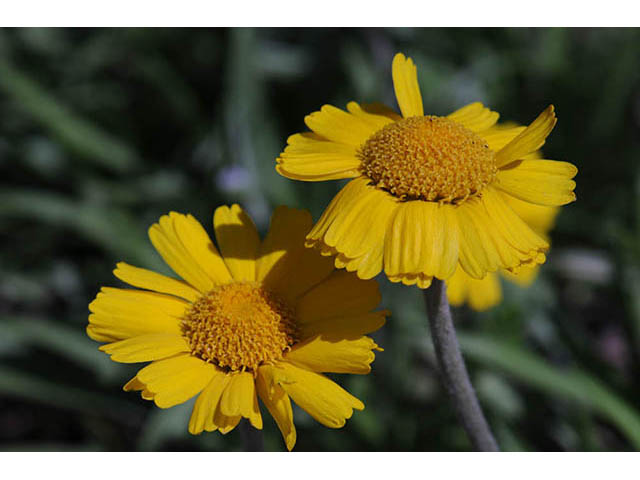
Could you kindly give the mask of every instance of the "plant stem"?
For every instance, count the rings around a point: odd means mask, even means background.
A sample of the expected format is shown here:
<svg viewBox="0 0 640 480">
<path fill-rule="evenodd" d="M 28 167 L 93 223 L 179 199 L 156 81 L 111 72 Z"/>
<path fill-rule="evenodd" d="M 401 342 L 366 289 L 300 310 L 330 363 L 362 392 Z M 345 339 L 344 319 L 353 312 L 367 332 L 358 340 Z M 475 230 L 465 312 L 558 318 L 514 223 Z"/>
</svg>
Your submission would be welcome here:
<svg viewBox="0 0 640 480">
<path fill-rule="evenodd" d="M 254 428 L 250 423 L 248 419 L 242 419 L 239 427 L 245 449 L 245 451 L 249 452 L 253 452 L 264 451 L 263 436 L 262 431 Z"/>
<path fill-rule="evenodd" d="M 446 293 L 446 287 L 443 281 L 434 278 L 430 287 L 424 291 L 424 295 L 430 328 L 441 373 L 441 378 L 445 388 L 453 402 L 456 413 L 471 442 L 477 451 L 499 451 L 499 448 L 487 423 L 470 380 L 460 349 L 456 334 Z"/>
</svg>

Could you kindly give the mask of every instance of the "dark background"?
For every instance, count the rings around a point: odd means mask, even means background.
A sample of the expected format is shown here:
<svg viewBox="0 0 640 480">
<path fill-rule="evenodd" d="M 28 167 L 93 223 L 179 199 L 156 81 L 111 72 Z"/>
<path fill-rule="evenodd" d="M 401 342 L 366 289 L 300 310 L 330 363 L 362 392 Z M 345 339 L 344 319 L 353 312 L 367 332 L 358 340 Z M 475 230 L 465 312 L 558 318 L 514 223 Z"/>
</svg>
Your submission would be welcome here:
<svg viewBox="0 0 640 480">
<path fill-rule="evenodd" d="M 553 248 L 537 282 L 527 290 L 506 284 L 503 304 L 481 315 L 462 308 L 455 312 L 462 344 L 482 404 L 503 450 L 640 450 L 640 356 L 640 30 L 631 29 L 1 29 L 0 44 L 0 450 L 241 450 L 241 433 L 189 435 L 186 430 L 192 402 L 163 411 L 121 388 L 140 366 L 112 363 L 85 334 L 89 303 L 102 285 L 120 285 L 111 273 L 117 260 L 168 272 L 146 237 L 148 226 L 170 210 L 193 213 L 211 233 L 212 211 L 221 204 L 242 203 L 263 233 L 273 207 L 282 204 L 310 209 L 316 220 L 342 182 L 296 183 L 275 174 L 275 159 L 290 134 L 304 130 L 303 117 L 327 102 L 343 108 L 347 101 L 383 101 L 394 106 L 390 61 L 397 50 L 415 58 L 426 113 L 444 114 L 478 99 L 501 113 L 502 119 L 528 123 L 553 102 L 560 121 L 544 148 L 546 156 L 578 165 L 577 201 L 562 210 L 552 237 Z M 394 311 L 386 326 L 374 336 L 383 347 L 369 376 L 342 376 L 339 381 L 367 404 L 340 430 L 328 430 L 297 409 L 298 450 L 468 450 L 470 446 L 439 384 L 419 290 L 390 284 L 380 277 L 384 306 Z M 264 410 L 266 449 L 281 450 L 285 447 L 274 423 Z"/>
</svg>

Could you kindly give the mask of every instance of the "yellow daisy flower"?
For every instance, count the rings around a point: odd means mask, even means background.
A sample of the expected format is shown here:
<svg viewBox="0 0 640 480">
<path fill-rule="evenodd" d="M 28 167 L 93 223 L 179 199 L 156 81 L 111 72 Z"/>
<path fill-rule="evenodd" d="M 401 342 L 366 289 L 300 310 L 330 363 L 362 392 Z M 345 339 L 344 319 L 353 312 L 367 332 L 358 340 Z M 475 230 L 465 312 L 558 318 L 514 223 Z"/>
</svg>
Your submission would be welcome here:
<svg viewBox="0 0 640 480">
<path fill-rule="evenodd" d="M 214 213 L 214 227 L 218 248 L 213 243 L 203 227 L 193 216 L 170 212 L 149 229 L 150 241 L 165 261 L 183 281 L 120 262 L 114 272 L 119 279 L 142 290 L 103 287 L 89 307 L 91 313 L 87 333 L 94 340 L 108 343 L 100 347 L 113 361 L 126 363 L 153 362 L 140 370 L 124 387 L 124 391 L 139 390 L 144 399 L 153 400 L 159 408 L 169 408 L 197 396 L 188 428 L 191 434 L 217 430 L 224 434 L 232 430 L 244 417 L 257 429 L 263 428 L 258 396 L 276 422 L 290 451 L 297 440 L 290 398 L 325 427 L 342 428 L 354 409 L 363 410 L 364 404 L 321 373 L 368 373 L 378 346 L 365 334 L 376 330 L 384 324 L 387 311 L 372 311 L 380 301 L 377 282 L 360 280 L 354 273 L 334 270 L 332 261 L 304 247 L 304 240 L 312 225 L 311 215 L 306 211 L 280 207 L 272 215 L 270 230 L 262 242 L 252 221 L 238 205 L 219 207 Z"/>
<path fill-rule="evenodd" d="M 525 265 L 516 274 L 504 269 L 494 273 L 489 273 L 482 279 L 471 278 L 462 268 L 458 267 L 453 276 L 447 280 L 447 296 L 451 305 L 460 306 L 467 302 L 471 308 L 477 311 L 484 311 L 500 303 L 502 299 L 502 290 L 499 278 L 500 276 L 524 288 L 530 286 L 537 276 L 539 269 L 537 265 Z M 523 201 L 511 196 L 505 196 L 505 200 L 518 216 L 541 237 L 549 241 L 548 233 L 552 228 L 559 211 L 559 207 L 551 207 L 533 204 Z M 523 127 L 508 125 L 497 125 L 488 130 L 485 134 L 501 133 L 504 142 L 508 142 L 514 138 L 522 131 Z M 529 160 L 541 159 L 543 154 L 538 150 L 522 158 Z"/>
<path fill-rule="evenodd" d="M 527 160 L 525 156 L 540 148 L 557 122 L 552 105 L 527 127 L 521 127 L 515 139 L 499 130 L 491 130 L 500 115 L 476 102 L 443 117 L 424 115 L 416 68 L 411 59 L 397 53 L 393 60 L 392 73 L 396 96 L 402 116 L 384 106 L 349 103 L 346 112 L 328 104 L 306 117 L 305 122 L 312 132 L 291 135 L 284 151 L 277 160 L 276 170 L 285 177 L 307 181 L 353 178 L 335 197 L 307 237 L 306 246 L 318 248 L 325 255 L 335 255 L 335 266 L 356 272 L 360 278 L 370 279 L 383 270 L 391 281 L 427 288 L 433 277 L 445 280 L 452 276 L 459 265 L 470 276 L 478 279 L 501 268 L 516 271 L 522 266 L 544 263 L 548 243 L 527 226 L 508 203 L 508 198 L 515 197 L 528 203 L 549 206 L 564 205 L 574 200 L 576 167 L 569 163 L 549 160 Z"/>
</svg>

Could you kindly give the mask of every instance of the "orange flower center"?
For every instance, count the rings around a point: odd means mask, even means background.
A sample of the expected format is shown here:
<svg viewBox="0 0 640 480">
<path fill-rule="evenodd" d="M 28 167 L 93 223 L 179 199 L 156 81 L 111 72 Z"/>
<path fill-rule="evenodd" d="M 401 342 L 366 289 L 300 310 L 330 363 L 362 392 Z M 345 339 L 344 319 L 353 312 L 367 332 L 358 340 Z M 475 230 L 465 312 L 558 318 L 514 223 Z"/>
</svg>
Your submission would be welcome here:
<svg viewBox="0 0 640 480">
<path fill-rule="evenodd" d="M 254 374 L 261 364 L 273 362 L 282 358 L 284 352 L 290 349 L 298 340 L 298 336 L 294 312 L 284 301 L 255 282 L 239 282 L 217 286 L 197 300 L 188 311 L 182 321 L 183 333 L 189 344 L 193 355 L 232 371 L 252 370 Z"/>
<path fill-rule="evenodd" d="M 497 171 L 494 153 L 480 136 L 458 123 L 443 117 L 426 116 L 424 117 L 410 117 L 385 126 L 374 134 L 360 147 L 359 154 L 362 172 L 379 188 L 387 191 L 401 200 L 421 200 L 451 203 L 459 203 L 476 194 L 493 181 Z"/>
</svg>

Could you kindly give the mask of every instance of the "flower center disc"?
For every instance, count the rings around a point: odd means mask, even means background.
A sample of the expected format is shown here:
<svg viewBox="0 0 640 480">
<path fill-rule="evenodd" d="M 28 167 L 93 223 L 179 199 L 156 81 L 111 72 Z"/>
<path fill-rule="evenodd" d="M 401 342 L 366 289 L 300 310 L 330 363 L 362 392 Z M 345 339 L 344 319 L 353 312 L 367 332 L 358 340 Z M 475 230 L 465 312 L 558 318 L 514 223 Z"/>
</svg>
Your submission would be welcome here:
<svg viewBox="0 0 640 480">
<path fill-rule="evenodd" d="M 239 282 L 217 286 L 194 303 L 183 319 L 183 333 L 190 346 L 192 353 L 205 361 L 233 371 L 250 369 L 255 373 L 261 364 L 269 363 L 282 358 L 283 353 L 297 341 L 297 334 L 294 312 L 281 299 L 254 282 Z"/>
<path fill-rule="evenodd" d="M 458 203 L 479 192 L 494 179 L 497 171 L 493 152 L 485 141 L 475 133 L 458 123 L 443 117 L 427 116 L 423 117 L 410 117 L 388 125 L 371 136 L 360 148 L 359 155 L 362 162 L 362 171 L 378 187 L 403 200 L 415 200 L 438 201 L 450 203 Z"/>
</svg>

